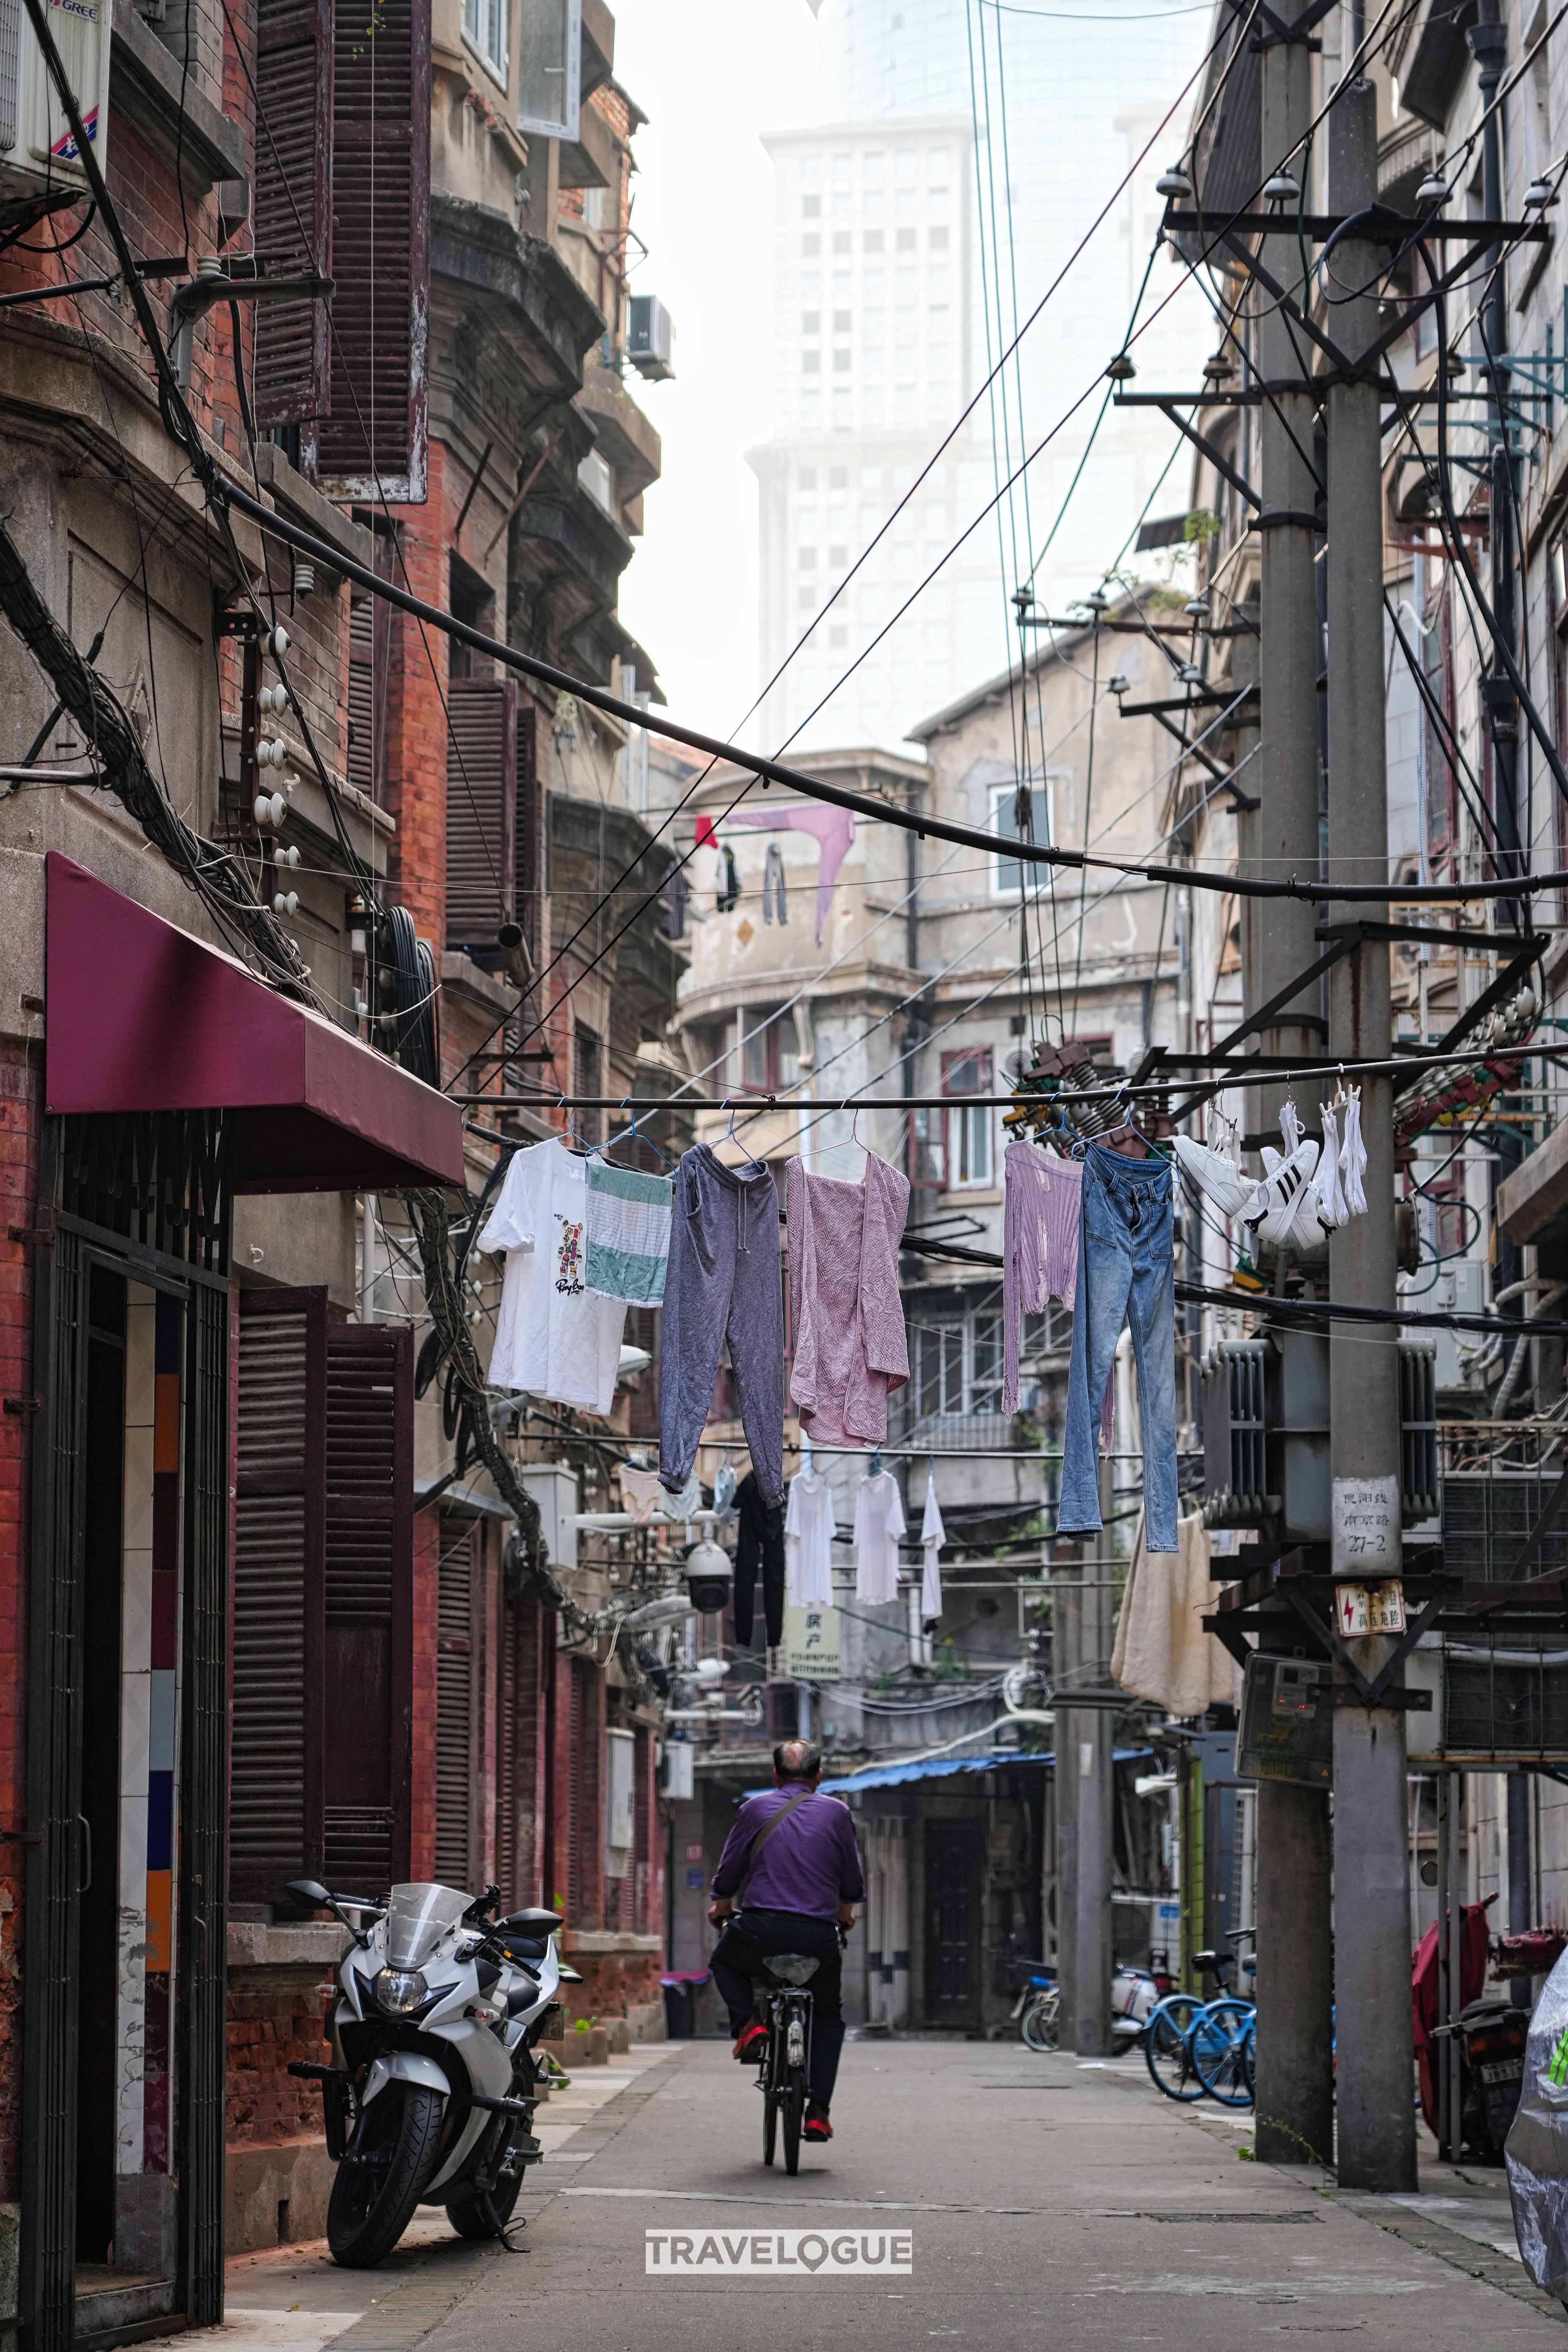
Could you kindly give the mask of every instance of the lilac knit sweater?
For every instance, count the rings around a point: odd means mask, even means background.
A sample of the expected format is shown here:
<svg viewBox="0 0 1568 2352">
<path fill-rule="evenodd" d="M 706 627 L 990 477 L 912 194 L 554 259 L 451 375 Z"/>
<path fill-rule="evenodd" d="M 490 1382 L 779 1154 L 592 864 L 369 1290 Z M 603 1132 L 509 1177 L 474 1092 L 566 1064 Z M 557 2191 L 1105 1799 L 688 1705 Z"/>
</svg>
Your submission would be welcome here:
<svg viewBox="0 0 1568 2352">
<path fill-rule="evenodd" d="M 898 1255 L 910 1188 L 905 1176 L 868 1151 L 861 1183 L 808 1174 L 799 1158 L 789 1160 L 785 1174 L 794 1357 L 789 1392 L 805 1432 L 820 1442 L 881 1443 L 887 1436 L 887 1396 L 910 1378 L 906 1331 L 898 1278 Z"/>
</svg>

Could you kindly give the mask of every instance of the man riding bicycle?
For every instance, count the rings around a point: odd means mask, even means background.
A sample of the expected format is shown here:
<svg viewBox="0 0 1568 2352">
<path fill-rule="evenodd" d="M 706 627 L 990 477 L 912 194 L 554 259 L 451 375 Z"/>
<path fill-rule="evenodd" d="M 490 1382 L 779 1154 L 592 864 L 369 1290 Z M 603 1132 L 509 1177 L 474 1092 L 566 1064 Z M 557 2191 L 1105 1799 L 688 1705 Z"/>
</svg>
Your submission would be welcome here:
<svg viewBox="0 0 1568 2352">
<path fill-rule="evenodd" d="M 865 1896 L 863 1872 L 849 1809 L 842 1801 L 821 1794 L 822 1750 L 813 1743 L 791 1738 L 773 1748 L 774 1788 L 748 1799 L 739 1810 L 713 1877 L 710 1922 L 724 1929 L 710 1960 L 715 1982 L 728 2007 L 736 2059 L 743 2063 L 760 2059 L 767 2035 L 754 2006 L 753 1983 L 768 1957 L 787 1951 L 815 1958 L 819 1964 L 810 1984 L 814 2005 L 809 2094 L 802 2137 L 821 2143 L 833 2137 L 829 2112 L 845 2031 L 841 2005 L 842 1945 L 840 1931 L 855 1925 L 854 1905 Z"/>
</svg>

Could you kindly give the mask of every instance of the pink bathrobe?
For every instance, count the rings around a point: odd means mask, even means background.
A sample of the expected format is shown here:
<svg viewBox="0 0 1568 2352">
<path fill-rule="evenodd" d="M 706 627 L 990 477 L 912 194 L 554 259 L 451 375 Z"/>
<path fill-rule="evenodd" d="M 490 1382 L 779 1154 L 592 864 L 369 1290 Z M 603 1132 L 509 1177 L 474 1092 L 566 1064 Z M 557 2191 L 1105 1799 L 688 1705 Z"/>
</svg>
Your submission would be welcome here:
<svg viewBox="0 0 1568 2352">
<path fill-rule="evenodd" d="M 786 1204 L 794 1347 L 790 1392 L 805 1433 L 823 1443 L 880 1444 L 887 1436 L 887 1396 L 909 1380 L 907 1339 L 898 1277 L 899 1249 L 910 1191 L 907 1179 L 878 1156 L 868 1152 L 861 1183 L 808 1174 L 798 1157 L 786 1165 Z"/>
</svg>

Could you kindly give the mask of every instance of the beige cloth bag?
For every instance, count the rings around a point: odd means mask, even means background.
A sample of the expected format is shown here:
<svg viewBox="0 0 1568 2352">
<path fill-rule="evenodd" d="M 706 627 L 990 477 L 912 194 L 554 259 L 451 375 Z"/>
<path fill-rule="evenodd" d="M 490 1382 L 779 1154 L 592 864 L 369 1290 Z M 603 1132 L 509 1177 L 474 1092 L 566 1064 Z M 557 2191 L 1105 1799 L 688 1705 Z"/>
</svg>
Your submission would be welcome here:
<svg viewBox="0 0 1568 2352">
<path fill-rule="evenodd" d="M 1175 1717 L 1195 1717 L 1215 1703 L 1237 1704 L 1239 1695 L 1240 1672 L 1221 1642 L 1203 1630 L 1202 1617 L 1214 1610 L 1209 1534 L 1197 1512 L 1179 1519 L 1176 1555 L 1146 1555 L 1142 1520 L 1117 1625 L 1111 1662 L 1112 1678 L 1133 1695 L 1159 1704 Z"/>
</svg>

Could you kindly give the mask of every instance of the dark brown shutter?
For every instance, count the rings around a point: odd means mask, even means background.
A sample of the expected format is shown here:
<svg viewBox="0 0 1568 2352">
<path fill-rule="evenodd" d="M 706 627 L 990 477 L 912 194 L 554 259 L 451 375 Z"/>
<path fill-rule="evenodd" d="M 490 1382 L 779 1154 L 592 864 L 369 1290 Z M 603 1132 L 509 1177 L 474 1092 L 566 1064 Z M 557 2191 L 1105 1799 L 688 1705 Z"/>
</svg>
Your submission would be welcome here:
<svg viewBox="0 0 1568 2352">
<path fill-rule="evenodd" d="M 331 0 L 258 0 L 254 228 L 256 248 L 272 276 L 331 275 L 333 37 Z M 329 401 L 331 345 L 327 304 L 318 301 L 255 304 L 255 411 L 261 427 L 299 422 L 325 414 Z"/>
<path fill-rule="evenodd" d="M 448 950 L 495 955 L 500 925 L 512 915 L 515 904 L 516 827 L 518 814 L 518 693 L 514 680 L 461 679 L 451 682 L 448 698 L 449 726 L 447 758 L 446 824 L 446 943 Z"/>
<path fill-rule="evenodd" d="M 496 1850 L 495 1876 L 500 1889 L 503 1912 L 522 1906 L 524 1898 L 521 1892 L 518 1846 L 520 1814 L 519 1771 L 526 1738 L 520 1719 L 524 1659 L 524 1614 L 530 1601 L 502 1597 L 497 1751 Z"/>
<path fill-rule="evenodd" d="M 437 1581 L 437 1621 L 435 1868 L 437 1879 L 452 1887 L 468 1888 L 472 1870 L 472 1825 L 474 1679 L 473 1607 L 478 1530 L 471 1522 L 444 1514 L 441 1518 Z"/>
<path fill-rule="evenodd" d="M 543 932 L 546 881 L 544 831 L 544 796 L 540 789 L 537 751 L 537 707 L 530 701 L 521 701 L 518 713 L 516 737 L 515 912 L 522 927 L 536 970 L 542 970 L 546 960 Z"/>
<path fill-rule="evenodd" d="M 322 1819 L 325 1877 L 337 1890 L 374 1894 L 407 1874 L 412 1697 L 413 1459 L 413 1356 L 411 1329 L 405 1326 L 329 1323 L 326 1339 Z"/>
<path fill-rule="evenodd" d="M 332 172 L 333 362 L 331 412 L 317 427 L 316 463 L 321 486 L 333 498 L 420 503 L 426 495 L 427 344 L 429 278 L 430 0 L 337 0 L 335 12 Z"/>
<path fill-rule="evenodd" d="M 308 1679 L 320 1668 L 325 1435 L 325 1290 L 242 1291 L 239 1318 L 229 1867 L 230 1895 L 246 1901 L 276 1901 L 289 1878 L 320 1871 L 320 1755 L 311 1736 L 321 1704 Z"/>
</svg>

